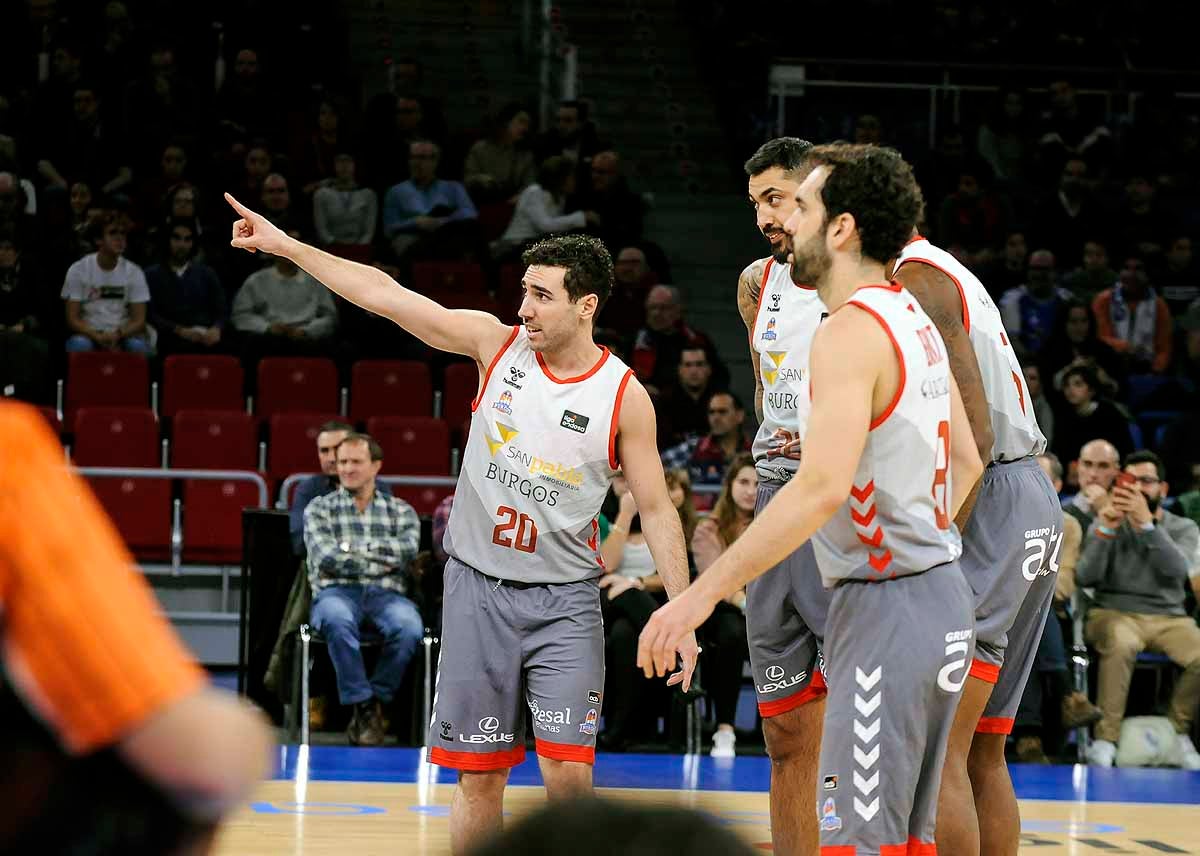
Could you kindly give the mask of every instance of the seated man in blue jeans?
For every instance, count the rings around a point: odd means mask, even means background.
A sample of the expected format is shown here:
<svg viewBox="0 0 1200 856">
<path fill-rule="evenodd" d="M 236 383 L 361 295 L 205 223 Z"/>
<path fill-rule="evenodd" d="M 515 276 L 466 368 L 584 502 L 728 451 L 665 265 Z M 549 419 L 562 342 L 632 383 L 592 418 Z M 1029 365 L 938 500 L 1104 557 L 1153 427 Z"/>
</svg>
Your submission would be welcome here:
<svg viewBox="0 0 1200 856">
<path fill-rule="evenodd" d="M 405 569 L 418 551 L 420 523 L 411 505 L 376 490 L 375 481 L 382 464 L 383 449 L 367 434 L 349 433 L 337 448 L 338 490 L 312 500 L 304 512 L 304 538 L 308 553 L 309 580 L 314 594 L 311 623 L 325 637 L 335 669 L 341 704 L 355 706 L 347 734 L 351 745 L 380 745 L 384 736 L 382 705 L 391 703 L 425 628 L 414 602 L 407 597 L 410 583 Z M 359 644 L 365 626 L 372 627 L 384 643 L 374 674 L 368 679 Z"/>
</svg>

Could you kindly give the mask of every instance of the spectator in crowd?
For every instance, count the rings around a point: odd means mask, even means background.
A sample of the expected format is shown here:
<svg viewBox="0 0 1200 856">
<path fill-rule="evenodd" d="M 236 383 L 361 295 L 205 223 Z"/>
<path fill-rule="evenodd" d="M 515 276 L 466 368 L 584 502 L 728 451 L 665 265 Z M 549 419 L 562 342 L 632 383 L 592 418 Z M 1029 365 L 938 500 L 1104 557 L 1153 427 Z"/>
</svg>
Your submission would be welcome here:
<svg viewBox="0 0 1200 856">
<path fill-rule="evenodd" d="M 92 84 L 80 83 L 74 91 L 74 120 L 62 136 L 47 138 L 41 147 L 41 158 L 38 162 L 38 172 L 48 184 L 66 189 L 72 181 L 83 180 L 110 202 L 118 202 L 118 194 L 129 193 L 133 172 L 127 160 L 128 153 L 117 134 L 101 120 L 100 94 Z"/>
<path fill-rule="evenodd" d="M 1109 346 L 1099 340 L 1096 334 L 1096 326 L 1090 305 L 1073 301 L 1062 314 L 1059 325 L 1042 352 L 1040 363 L 1043 370 L 1043 376 L 1051 380 L 1054 389 L 1061 391 L 1066 370 L 1082 365 L 1092 370 L 1103 394 L 1112 397 L 1116 396 L 1125 377 L 1119 357 Z"/>
<path fill-rule="evenodd" d="M 338 490 L 313 499 L 304 512 L 304 533 L 313 598 L 311 617 L 314 628 L 325 637 L 336 673 L 340 704 L 355 707 L 347 732 L 351 745 L 380 745 L 384 738 L 383 706 L 390 704 L 401 684 L 404 674 L 424 631 L 424 622 L 409 595 L 416 591 L 407 566 L 417 556 L 421 523 L 410 504 L 376 490 L 375 481 L 382 465 L 383 449 L 367 434 L 350 433 L 337 445 Z M 359 645 L 368 625 L 383 639 L 378 661 L 369 682 Z"/>
<path fill-rule="evenodd" d="M 651 288 L 645 299 L 645 326 L 638 330 L 633 340 L 631 365 L 638 378 L 652 395 L 656 395 L 674 382 L 679 364 L 679 355 L 685 347 L 703 347 L 710 356 L 713 367 L 713 384 L 720 388 L 727 386 L 729 379 L 728 369 L 716 357 L 716 349 L 708 336 L 686 324 L 683 315 L 683 304 L 679 290 L 673 286 L 660 284 Z"/>
<path fill-rule="evenodd" d="M 1100 719 L 1101 711 L 1089 701 L 1085 693 L 1074 688 L 1067 665 L 1065 641 L 1059 615 L 1065 615 L 1075 588 L 1075 569 L 1078 561 L 1083 534 L 1080 523 L 1074 515 L 1064 514 L 1061 540 L 1057 548 L 1057 567 L 1053 610 L 1045 622 L 1034 666 L 1034 672 L 1030 675 L 1015 718 L 1014 734 L 1018 759 L 1024 763 L 1049 763 L 1046 753 L 1043 723 L 1044 696 L 1048 694 L 1052 703 L 1058 707 L 1062 726 L 1069 729 L 1090 726 Z M 1057 456 L 1048 453 L 1038 456 L 1038 462 L 1058 492 L 1062 490 L 1063 467 Z"/>
<path fill-rule="evenodd" d="M 645 323 L 645 301 L 650 288 L 657 283 L 657 278 L 648 263 L 644 250 L 636 246 L 627 246 L 620 249 L 614 259 L 614 287 L 599 316 L 599 323 L 605 328 L 614 330 L 625 338 L 631 338 Z"/>
<path fill-rule="evenodd" d="M 368 183 L 381 191 L 408 178 L 409 162 L 407 158 L 396 157 L 398 152 L 407 152 L 412 143 L 419 140 L 433 140 L 441 144 L 444 140 L 432 123 L 426 121 L 422 100 L 409 93 L 392 94 L 388 92 L 369 105 L 366 119 L 368 126 L 363 153 Z"/>
<path fill-rule="evenodd" d="M 264 216 L 271 222 L 282 229 L 299 229 L 301 225 L 297 212 L 293 209 L 288 181 L 282 174 L 274 172 L 269 174 L 263 179 L 260 200 Z"/>
<path fill-rule="evenodd" d="M 1194 261 L 1192 239 L 1187 236 L 1178 236 L 1171 241 L 1166 252 L 1164 266 L 1155 279 L 1162 296 L 1167 303 L 1173 317 L 1180 318 L 1194 302 L 1200 299 L 1200 273 Z"/>
<path fill-rule="evenodd" d="M 1103 121 L 1090 116 L 1079 106 L 1074 86 L 1069 81 L 1059 80 L 1049 84 L 1050 105 L 1043 115 L 1039 137 L 1040 159 L 1052 168 L 1072 158 L 1087 162 L 1100 170 L 1109 163 L 1113 142 L 1112 133 Z"/>
<path fill-rule="evenodd" d="M 708 415 L 709 433 L 701 437 L 693 437 L 662 452 L 664 466 L 671 469 L 685 467 L 689 470 L 693 485 L 716 485 L 721 483 L 727 467 L 737 454 L 750 451 L 750 444 L 743 429 L 745 415 L 742 403 L 732 392 L 720 391 L 710 396 L 708 403 Z M 698 509 L 707 510 L 711 505 L 711 500 L 706 498 L 697 502 Z"/>
<path fill-rule="evenodd" d="M 611 251 L 636 243 L 642 239 L 645 206 L 642 198 L 631 190 L 626 179 L 620 172 L 620 159 L 615 151 L 607 150 L 598 153 L 592 158 L 590 166 L 590 184 L 582 189 L 578 201 L 579 207 L 587 211 L 594 211 L 597 215 L 589 224 L 593 233 L 602 240 Z"/>
<path fill-rule="evenodd" d="M 1188 735 L 1200 701 L 1200 626 L 1183 610 L 1189 579 L 1193 588 L 1200 591 L 1200 530 L 1193 521 L 1177 516 L 1161 507 L 1169 491 L 1163 464 L 1155 453 L 1141 450 L 1127 457 L 1123 473 L 1132 483 L 1116 479 L 1110 498 L 1086 533 L 1076 575 L 1079 587 L 1095 587 L 1094 601 L 1085 619 L 1085 639 L 1099 651 L 1098 703 L 1103 713 L 1087 756 L 1090 764 L 1109 767 L 1115 759 L 1131 679 L 1137 654 L 1144 650 L 1163 653 L 1183 670 L 1172 695 L 1168 716 L 1177 731 L 1183 768 L 1200 770 L 1200 756 Z"/>
<path fill-rule="evenodd" d="M 146 215 L 157 215 L 163 208 L 168 192 L 186 180 L 188 158 L 185 149 L 177 143 L 168 143 L 158 155 L 159 170 L 152 176 L 139 178 L 138 203 L 140 210 Z"/>
<path fill-rule="evenodd" d="M 35 237 L 36 221 L 34 217 L 25 212 L 25 201 L 22 186 L 16 175 L 10 172 L 0 172 L 0 229 L 25 245 Z"/>
<path fill-rule="evenodd" d="M 227 76 L 216 98 L 214 109 L 216 119 L 220 126 L 228 135 L 238 138 L 270 138 L 282 125 L 278 113 L 279 97 L 265 86 L 261 72 L 258 51 L 249 47 L 243 47 L 236 52 L 233 64 L 233 74 Z"/>
<path fill-rule="evenodd" d="M 149 351 L 146 333 L 147 306 L 150 296 L 145 276 L 141 267 L 123 257 L 126 247 L 126 225 L 114 212 L 104 212 L 95 218 L 92 227 L 96 251 L 76 261 L 67 271 L 61 296 L 66 303 L 66 322 L 69 334 L 66 344 L 66 351 L 115 350 L 120 349 L 141 353 Z"/>
<path fill-rule="evenodd" d="M 1079 158 L 1070 158 L 1063 166 L 1057 189 L 1049 198 L 1042 199 L 1035 212 L 1034 242 L 1050 249 L 1061 262 L 1072 268 L 1080 262 L 1079 253 L 1085 242 L 1105 234 L 1107 220 L 1089 186 L 1087 162 Z"/>
<path fill-rule="evenodd" d="M 1083 445 L 1075 462 L 1078 491 L 1063 505 L 1065 513 L 1075 518 L 1085 531 L 1099 510 L 1108 502 L 1110 489 L 1119 469 L 1119 455 L 1115 446 L 1105 439 L 1094 439 Z"/>
<path fill-rule="evenodd" d="M 94 243 L 91 239 L 91 234 L 93 227 L 92 222 L 96 214 L 96 210 L 93 206 L 94 196 L 89 185 L 85 182 L 76 182 L 71 185 L 69 192 L 69 204 L 70 214 L 69 227 L 73 235 L 73 241 L 78 250 L 74 258 L 87 254 L 94 248 Z"/>
<path fill-rule="evenodd" d="M 938 217 L 938 237 L 941 244 L 951 249 L 955 256 L 973 269 L 977 269 L 990 260 L 1005 234 L 1010 217 L 1005 200 L 993 191 L 987 165 L 974 160 L 968 160 L 959 173 L 956 190 L 942 200 Z"/>
<path fill-rule="evenodd" d="M 709 426 L 708 417 L 708 402 L 714 391 L 712 383 L 712 366 L 704 347 L 689 347 L 681 350 L 677 373 L 677 382 L 663 389 L 655 401 L 661 448 L 679 443 L 707 432 Z"/>
<path fill-rule="evenodd" d="M 475 142 L 468 152 L 464 166 L 464 183 L 478 204 L 505 199 L 516 205 L 520 192 L 535 181 L 537 175 L 532 152 L 525 144 L 531 122 L 529 113 L 523 106 L 513 103 L 503 108 L 497 116 L 492 134 Z"/>
<path fill-rule="evenodd" d="M 196 231 L 193 221 L 179 220 L 171 224 L 167 259 L 165 264 L 156 264 L 147 269 L 146 277 L 150 293 L 150 320 L 157 333 L 157 351 L 161 356 L 176 353 L 211 353 L 221 349 L 226 316 L 225 291 L 215 271 L 206 264 L 195 259 Z"/>
<path fill-rule="evenodd" d="M 976 146 L 978 154 L 989 164 L 998 182 L 1014 189 L 1020 188 L 1027 178 L 1034 151 L 1034 132 L 1024 94 L 1018 90 L 1007 89 L 1000 91 L 999 108 L 979 126 Z"/>
<path fill-rule="evenodd" d="M 246 148 L 241 161 L 241 172 L 236 181 L 236 186 L 240 192 L 251 198 L 261 199 L 263 195 L 263 184 L 267 177 L 272 174 L 275 166 L 273 157 L 266 141 L 261 139 L 254 139 Z"/>
<path fill-rule="evenodd" d="M 60 35 L 51 53 L 50 72 L 49 77 L 39 85 L 34 97 L 33 114 L 33 126 L 40 131 L 42 140 L 49 140 L 62 137 L 67 133 L 73 118 L 73 96 L 76 89 L 83 81 L 81 47 L 71 33 Z"/>
<path fill-rule="evenodd" d="M 346 133 L 342 125 L 341 111 L 332 98 L 323 98 L 318 104 L 311 131 L 303 140 L 303 146 L 292 155 L 292 167 L 304 197 L 311 197 L 319 187 L 331 182 L 335 176 L 335 159 L 347 150 Z"/>
<path fill-rule="evenodd" d="M 1074 366 L 1064 373 L 1062 391 L 1065 405 L 1055 418 L 1055 451 L 1061 458 L 1067 457 L 1091 438 L 1103 438 L 1112 443 L 1120 455 L 1128 454 L 1133 448 L 1128 417 L 1111 401 L 1102 397 L 1094 371 L 1085 366 Z"/>
<path fill-rule="evenodd" d="M 1096 297 L 1092 304 L 1099 338 L 1119 354 L 1124 355 L 1130 371 L 1136 373 L 1152 372 L 1160 375 L 1169 369 L 1172 356 L 1173 319 L 1165 301 L 1149 284 L 1144 264 L 1140 258 L 1130 257 L 1124 263 L 1117 283 Z"/>
<path fill-rule="evenodd" d="M 1090 305 L 1096 295 L 1112 286 L 1117 280 L 1117 274 L 1109 265 L 1108 253 L 1104 244 L 1097 240 L 1088 240 L 1084 243 L 1082 255 L 1082 264 L 1064 278 L 1064 286 L 1068 288 L 1077 299 Z"/>
<path fill-rule="evenodd" d="M 706 657 L 705 680 L 713 699 L 717 725 L 710 754 L 715 758 L 734 758 L 736 739 L 734 724 L 744 665 L 748 657 L 748 647 L 745 614 L 746 594 L 743 588 L 719 603 L 701 629 Z M 738 454 L 730 463 L 726 470 L 721 489 L 711 512 L 697 524 L 691 543 L 697 575 L 701 575 L 749 526 L 754 515 L 758 480 L 752 454 Z"/>
<path fill-rule="evenodd" d="M 241 334 L 243 349 L 247 361 L 253 363 L 263 355 L 320 355 L 330 350 L 337 325 L 337 311 L 329 290 L 285 257 L 276 257 L 272 266 L 264 268 L 249 276 L 235 296 L 232 308 L 232 324 Z M 288 234 L 299 239 L 299 232 L 292 230 Z"/>
<path fill-rule="evenodd" d="M 438 141 L 445 141 L 448 137 L 447 126 L 442 105 L 439 99 L 431 95 L 426 88 L 422 62 L 418 58 L 411 56 L 399 57 L 392 66 L 392 90 L 396 95 L 416 101 L 420 109 L 421 123 L 427 133 L 428 138 Z"/>
<path fill-rule="evenodd" d="M 997 303 L 1008 290 L 1025 284 L 1027 271 L 1028 253 L 1025 233 L 1017 231 L 1009 233 L 1005 240 L 1003 251 L 989 262 L 980 266 L 980 277 L 988 292 Z"/>
<path fill-rule="evenodd" d="M 1122 252 L 1145 259 L 1154 264 L 1161 260 L 1164 248 L 1162 243 L 1170 233 L 1171 222 L 1157 202 L 1154 184 L 1146 174 L 1133 174 L 1126 183 L 1124 204 L 1119 206 L 1115 220 L 1114 236 L 1117 246 Z"/>
<path fill-rule="evenodd" d="M 351 424 L 338 420 L 332 420 L 320 425 L 316 439 L 320 474 L 312 475 L 299 482 L 292 497 L 289 513 L 289 531 L 295 556 L 304 559 L 307 554 L 304 539 L 303 523 L 305 510 L 310 502 L 317 497 L 331 493 L 338 488 L 337 447 L 355 429 Z M 387 486 L 380 481 L 375 488 L 381 492 L 388 492 Z"/>
<path fill-rule="evenodd" d="M 1027 361 L 1041 351 L 1058 325 L 1065 308 L 1072 300 L 1071 293 L 1057 285 L 1055 257 L 1049 250 L 1041 249 L 1032 253 L 1029 258 L 1026 284 L 1011 289 L 1002 296 L 999 307 L 1013 348 L 1022 361 Z"/>
<path fill-rule="evenodd" d="M 314 225 L 318 240 L 327 251 L 363 262 L 369 261 L 371 245 L 374 239 L 378 212 L 378 199 L 374 189 L 358 186 L 355 157 L 348 152 L 340 151 L 333 158 L 334 178 L 317 188 L 313 195 L 313 209 Z"/>
<path fill-rule="evenodd" d="M 416 258 L 452 258 L 464 255 L 475 241 L 474 230 L 477 225 L 478 212 L 461 182 L 438 179 L 436 173 L 440 158 L 440 147 L 427 139 L 411 143 L 409 149 L 410 179 L 389 189 L 384 202 L 383 229 L 398 259 L 403 262 Z"/>
<path fill-rule="evenodd" d="M 494 258 L 506 257 L 518 251 L 529 242 L 549 234 L 582 229 L 599 221 L 595 212 L 579 210 L 564 214 L 567 198 L 573 193 L 576 181 L 573 163 L 560 157 L 551 157 L 541 164 L 536 182 L 525 187 L 519 194 L 511 221 L 501 237 L 493 243 L 492 254 Z"/>
<path fill-rule="evenodd" d="M 1054 425 L 1054 409 L 1045 394 L 1040 367 L 1034 363 L 1028 363 L 1023 368 L 1023 372 L 1029 392 L 1030 398 L 1029 405 L 1033 411 L 1039 427 L 1046 439 L 1048 446 L 1053 447 Z"/>
<path fill-rule="evenodd" d="M 150 46 L 145 73 L 125 85 L 122 129 L 124 137 L 134 143 L 148 156 L 159 156 L 172 139 L 194 145 L 200 137 L 203 114 L 199 108 L 196 93 L 186 76 L 179 73 L 174 50 L 163 43 Z"/>
<path fill-rule="evenodd" d="M 856 121 L 854 131 L 854 139 L 856 143 L 867 145 L 881 145 L 883 138 L 882 125 L 879 117 L 871 114 L 861 114 Z"/>
<path fill-rule="evenodd" d="M 1196 443 L 1200 435 L 1200 300 L 1180 320 L 1180 326 L 1185 338 L 1184 347 L 1177 369 L 1177 394 L 1181 403 L 1179 407 L 1180 415 L 1165 428 L 1159 451 L 1166 463 L 1170 481 L 1175 484 L 1186 485 L 1190 483 L 1193 463 L 1200 462 L 1200 444 Z"/>
<path fill-rule="evenodd" d="M 41 308 L 37 280 L 23 262 L 21 249 L 11 235 L 0 233 L 0 391 L 13 386 L 17 398 L 32 401 L 46 401 L 51 394 L 49 352 L 38 315 Z"/>
<path fill-rule="evenodd" d="M 563 157 L 584 168 L 590 165 L 593 157 L 600 149 L 595 126 L 588 118 L 587 104 L 576 100 L 563 100 L 558 106 L 555 125 L 540 136 L 535 147 L 537 162 L 543 162 L 551 156 Z"/>
</svg>

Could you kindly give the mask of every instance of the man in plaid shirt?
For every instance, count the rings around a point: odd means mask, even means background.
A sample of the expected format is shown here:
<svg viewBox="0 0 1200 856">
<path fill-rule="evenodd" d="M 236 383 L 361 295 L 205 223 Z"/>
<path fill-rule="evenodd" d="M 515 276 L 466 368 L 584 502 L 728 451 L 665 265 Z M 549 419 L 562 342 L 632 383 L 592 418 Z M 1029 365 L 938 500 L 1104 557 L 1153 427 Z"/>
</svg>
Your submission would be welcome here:
<svg viewBox="0 0 1200 856">
<path fill-rule="evenodd" d="M 307 549 L 309 577 L 314 597 L 311 612 L 312 625 L 325 637 L 335 669 L 341 704 L 355 706 L 347 734 L 352 745 L 380 745 L 384 735 L 382 706 L 390 703 L 401 683 L 407 667 L 424 632 L 424 622 L 408 593 L 407 565 L 418 552 L 420 522 L 409 503 L 377 491 L 375 481 L 382 464 L 383 450 L 370 435 L 350 432 L 337 448 L 337 472 L 340 485 L 335 492 L 312 499 L 304 513 L 304 538 Z M 382 641 L 382 649 L 374 673 L 368 681 L 360 647 L 363 628 L 369 625 Z"/>
</svg>

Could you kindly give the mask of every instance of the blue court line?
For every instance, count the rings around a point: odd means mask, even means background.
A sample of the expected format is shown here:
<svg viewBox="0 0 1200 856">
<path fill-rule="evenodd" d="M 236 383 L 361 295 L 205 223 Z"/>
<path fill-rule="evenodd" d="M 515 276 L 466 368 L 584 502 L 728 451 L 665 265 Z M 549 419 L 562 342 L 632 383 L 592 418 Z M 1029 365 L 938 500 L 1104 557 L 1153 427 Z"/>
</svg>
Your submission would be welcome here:
<svg viewBox="0 0 1200 856">
<path fill-rule="evenodd" d="M 1010 768 L 1019 799 L 1200 805 L 1200 772 L 1165 769 L 1128 769 L 1013 764 Z M 766 792 L 769 786 L 769 760 L 762 756 L 748 756 L 729 761 L 702 756 L 622 754 L 598 754 L 594 780 L 597 787 L 715 791 Z M 422 763 L 422 750 L 410 748 L 359 748 L 315 745 L 308 750 L 308 781 L 338 781 L 416 783 L 422 774 L 442 784 L 455 782 L 455 772 Z M 509 781 L 515 785 L 541 785 L 541 779 L 535 757 L 531 751 L 525 763 L 513 769 Z M 281 746 L 278 779 L 291 780 L 297 777 L 298 747 Z"/>
</svg>

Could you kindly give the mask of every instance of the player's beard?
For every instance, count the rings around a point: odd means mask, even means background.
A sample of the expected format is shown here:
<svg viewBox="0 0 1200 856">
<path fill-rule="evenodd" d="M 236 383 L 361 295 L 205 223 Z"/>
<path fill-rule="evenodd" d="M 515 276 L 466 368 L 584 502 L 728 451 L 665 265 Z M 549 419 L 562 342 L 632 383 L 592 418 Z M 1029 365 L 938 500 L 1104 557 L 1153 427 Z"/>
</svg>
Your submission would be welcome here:
<svg viewBox="0 0 1200 856">
<path fill-rule="evenodd" d="M 832 259 L 824 244 L 824 232 L 823 230 L 801 246 L 796 246 L 793 239 L 792 253 L 791 277 L 794 283 L 815 287 L 830 270 L 832 263 Z"/>
<path fill-rule="evenodd" d="M 780 234 L 784 239 L 779 245 L 778 249 L 774 249 L 774 245 L 771 243 L 772 250 L 771 254 L 775 262 L 779 264 L 786 264 L 788 260 L 788 256 L 791 251 L 791 244 L 786 234 L 782 229 L 772 230 L 773 233 L 763 232 L 765 238 L 770 242 L 771 234 Z"/>
</svg>

